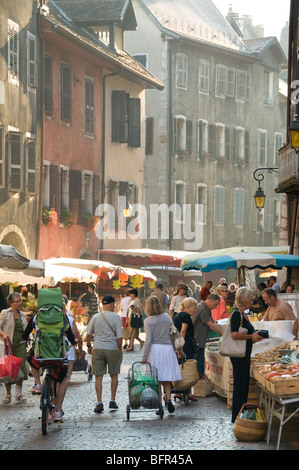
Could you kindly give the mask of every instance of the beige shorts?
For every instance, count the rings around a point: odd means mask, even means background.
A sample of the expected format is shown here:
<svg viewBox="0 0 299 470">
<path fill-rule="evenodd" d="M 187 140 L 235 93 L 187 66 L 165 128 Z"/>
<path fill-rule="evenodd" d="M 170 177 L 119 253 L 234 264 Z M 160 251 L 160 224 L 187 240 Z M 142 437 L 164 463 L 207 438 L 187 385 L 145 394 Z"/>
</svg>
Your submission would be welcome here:
<svg viewBox="0 0 299 470">
<path fill-rule="evenodd" d="M 108 368 L 108 372 L 110 375 L 119 374 L 121 366 L 123 356 L 122 352 L 118 349 L 114 350 L 94 349 L 92 356 L 92 374 L 96 376 L 103 375 L 107 373 L 107 366 Z"/>
</svg>

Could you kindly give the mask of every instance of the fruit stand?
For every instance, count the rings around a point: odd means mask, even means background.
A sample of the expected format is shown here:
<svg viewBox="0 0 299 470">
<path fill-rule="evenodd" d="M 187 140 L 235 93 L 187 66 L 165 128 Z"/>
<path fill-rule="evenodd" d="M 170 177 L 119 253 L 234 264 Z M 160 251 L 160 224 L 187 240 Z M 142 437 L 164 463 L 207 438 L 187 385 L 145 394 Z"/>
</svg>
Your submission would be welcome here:
<svg viewBox="0 0 299 470">
<path fill-rule="evenodd" d="M 264 406 L 268 424 L 267 443 L 269 443 L 273 416 L 277 417 L 280 420 L 277 444 L 277 450 L 279 449 L 282 431 L 284 425 L 299 412 L 299 340 L 294 340 L 289 342 L 284 343 L 271 352 L 272 356 L 268 354 L 267 357 L 261 355 L 255 358 L 256 359 L 252 365 L 253 376 L 260 391 L 260 405 Z"/>
</svg>

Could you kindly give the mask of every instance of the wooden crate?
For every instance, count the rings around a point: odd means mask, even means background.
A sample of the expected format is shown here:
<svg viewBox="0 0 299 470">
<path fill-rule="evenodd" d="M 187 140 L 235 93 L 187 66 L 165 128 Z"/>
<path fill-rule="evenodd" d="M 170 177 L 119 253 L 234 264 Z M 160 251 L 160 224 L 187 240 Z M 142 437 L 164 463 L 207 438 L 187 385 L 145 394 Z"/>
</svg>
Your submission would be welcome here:
<svg viewBox="0 0 299 470">
<path fill-rule="evenodd" d="M 277 396 L 282 396 L 280 397 L 291 395 L 298 395 L 299 393 L 299 378 L 297 377 L 298 378 L 284 379 L 278 380 L 272 383 L 268 381 L 266 381 L 266 388 L 273 394 Z"/>
</svg>

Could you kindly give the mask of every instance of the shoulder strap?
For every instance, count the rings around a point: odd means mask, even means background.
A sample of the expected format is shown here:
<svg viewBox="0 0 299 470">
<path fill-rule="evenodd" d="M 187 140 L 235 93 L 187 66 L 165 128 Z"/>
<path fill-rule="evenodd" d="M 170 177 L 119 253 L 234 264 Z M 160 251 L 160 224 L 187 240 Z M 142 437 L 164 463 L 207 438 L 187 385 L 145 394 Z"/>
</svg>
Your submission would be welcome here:
<svg viewBox="0 0 299 470">
<path fill-rule="evenodd" d="M 111 325 L 110 325 L 103 312 L 101 312 L 101 314 L 103 318 L 107 325 L 113 333 L 115 335 L 116 337 L 116 335 Z"/>
</svg>

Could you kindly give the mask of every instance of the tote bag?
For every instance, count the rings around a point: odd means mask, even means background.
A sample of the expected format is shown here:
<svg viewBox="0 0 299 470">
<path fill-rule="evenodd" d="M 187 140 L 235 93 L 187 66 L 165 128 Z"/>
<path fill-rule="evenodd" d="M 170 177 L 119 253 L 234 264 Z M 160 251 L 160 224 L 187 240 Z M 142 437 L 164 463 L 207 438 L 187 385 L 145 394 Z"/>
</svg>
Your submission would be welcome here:
<svg viewBox="0 0 299 470">
<path fill-rule="evenodd" d="M 219 341 L 219 354 L 223 356 L 235 358 L 240 358 L 245 357 L 246 351 L 246 340 L 234 340 L 231 336 L 231 327 L 230 322 L 223 327 L 223 333 L 221 338 Z M 241 325 L 240 323 L 239 333 L 245 334 L 249 331 L 247 329 L 242 327 L 243 317 L 240 312 L 241 318 Z"/>
<path fill-rule="evenodd" d="M 12 348 L 9 340 L 6 339 L 4 343 L 4 348 L 2 357 L 0 359 L 0 382 L 4 383 L 8 383 L 12 381 L 12 379 L 16 379 L 23 360 L 20 358 L 13 356 L 12 352 Z"/>
</svg>

